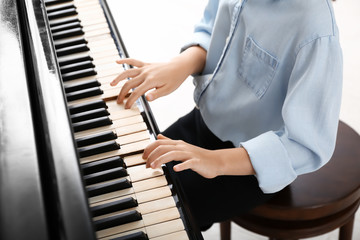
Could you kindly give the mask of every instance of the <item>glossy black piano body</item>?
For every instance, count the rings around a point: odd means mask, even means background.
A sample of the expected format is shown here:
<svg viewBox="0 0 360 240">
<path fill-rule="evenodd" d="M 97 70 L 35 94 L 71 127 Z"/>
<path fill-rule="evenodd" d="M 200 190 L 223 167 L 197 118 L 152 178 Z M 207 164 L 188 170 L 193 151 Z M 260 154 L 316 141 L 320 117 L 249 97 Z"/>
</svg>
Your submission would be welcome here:
<svg viewBox="0 0 360 240">
<path fill-rule="evenodd" d="M 13 239 L 66 239 L 70 240 L 87 239 L 96 239 L 94 228 L 89 209 L 87 196 L 79 165 L 79 160 L 61 78 L 47 19 L 44 8 L 44 4 L 38 0 L 0 0 L 0 239 L 4 240 Z M 174 185 L 177 192 L 174 197 L 180 199 L 178 205 L 190 239 L 203 239 L 200 233 L 193 224 L 191 216 L 186 205 L 183 201 L 174 176 L 167 176 Z M 128 56 L 107 6 L 106 1 L 102 3 L 119 50 L 121 55 Z M 155 134 L 159 132 L 146 100 L 143 97 L 140 101 L 144 109 L 142 114 L 148 125 L 149 131 Z"/>
</svg>

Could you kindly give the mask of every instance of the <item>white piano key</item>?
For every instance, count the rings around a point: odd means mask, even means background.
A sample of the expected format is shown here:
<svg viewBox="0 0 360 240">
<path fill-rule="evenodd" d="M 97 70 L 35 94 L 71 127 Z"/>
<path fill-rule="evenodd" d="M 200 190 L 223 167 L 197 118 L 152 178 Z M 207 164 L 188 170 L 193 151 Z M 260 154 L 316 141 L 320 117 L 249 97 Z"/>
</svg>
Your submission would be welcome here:
<svg viewBox="0 0 360 240">
<path fill-rule="evenodd" d="M 80 163 L 86 163 L 94 161 L 105 158 L 116 156 L 122 156 L 143 151 L 147 145 L 148 146 L 150 144 L 150 140 L 144 140 L 137 142 L 124 145 L 121 149 L 112 151 L 105 153 L 95 155 L 88 157 L 82 158 L 80 159 Z"/>
<path fill-rule="evenodd" d="M 110 131 L 115 129 L 127 126 L 138 123 L 142 123 L 143 121 L 143 119 L 141 115 L 135 115 L 130 117 L 115 119 L 117 120 L 113 120 L 113 124 L 111 125 L 106 126 L 83 131 L 75 133 L 75 138 L 77 138 L 91 135 L 97 133 L 106 131 Z"/>
<path fill-rule="evenodd" d="M 127 166 L 135 166 L 143 164 L 147 163 L 145 162 L 147 161 L 142 158 L 142 153 L 140 154 L 136 154 L 128 156 L 126 156 L 123 158 L 126 165 Z"/>
<path fill-rule="evenodd" d="M 144 203 L 139 203 L 138 207 L 134 207 L 126 209 L 119 211 L 117 211 L 99 216 L 93 218 L 94 221 L 112 216 L 121 213 L 132 210 L 135 210 L 141 213 L 142 215 L 151 213 L 155 213 L 162 210 L 166 210 L 167 209 L 176 207 L 176 204 L 173 197 L 169 196 L 164 198 Z M 101 205 L 101 204 L 113 202 L 119 199 L 112 199 L 105 202 L 106 201 L 97 204 L 97 205 Z"/>
<path fill-rule="evenodd" d="M 80 104 L 93 101 L 96 100 L 109 100 L 116 99 L 121 89 L 121 86 L 118 86 L 104 90 L 103 94 L 99 95 L 76 100 L 69 102 L 69 105 Z"/>
<path fill-rule="evenodd" d="M 162 210 L 156 213 L 152 213 L 146 214 L 143 215 L 143 220 L 138 221 L 136 222 L 130 223 L 115 227 L 98 231 L 96 234 L 98 238 L 114 235 L 114 234 L 123 232 L 143 227 L 143 225 L 146 229 L 148 233 L 150 229 L 150 234 L 154 236 L 155 236 L 159 233 L 158 228 L 155 227 L 151 228 L 151 224 L 152 225 L 168 222 L 172 220 L 180 219 L 179 218 L 180 216 L 178 211 L 177 208 L 172 208 L 168 209 Z"/>
<path fill-rule="evenodd" d="M 133 187 L 124 190 L 116 191 L 101 195 L 89 198 L 90 205 L 98 204 L 105 201 L 117 198 L 125 197 L 134 195 L 138 202 L 142 203 L 159 199 L 166 197 L 171 196 L 171 192 L 167 184 L 168 184 L 166 180 L 165 176 L 160 176 L 149 179 L 147 179 L 138 182 L 132 183 Z"/>
<path fill-rule="evenodd" d="M 185 230 L 181 230 L 176 232 L 164 235 L 158 236 L 159 237 L 150 238 L 150 240 L 170 240 L 168 239 L 175 240 L 187 240 L 189 239 L 187 234 Z"/>
<path fill-rule="evenodd" d="M 161 223 L 146 227 L 146 231 L 150 239 L 157 237 L 166 235 L 172 233 L 184 230 L 184 226 L 182 220 L 180 219 L 174 219 L 174 220 Z"/>
</svg>

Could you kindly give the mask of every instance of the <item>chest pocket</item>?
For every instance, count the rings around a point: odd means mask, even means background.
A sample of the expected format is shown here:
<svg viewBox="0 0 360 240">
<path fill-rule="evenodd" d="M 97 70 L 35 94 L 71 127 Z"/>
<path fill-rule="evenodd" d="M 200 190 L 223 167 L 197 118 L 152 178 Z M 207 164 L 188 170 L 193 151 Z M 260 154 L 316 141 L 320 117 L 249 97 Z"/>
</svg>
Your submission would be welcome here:
<svg viewBox="0 0 360 240">
<path fill-rule="evenodd" d="M 246 44 L 241 63 L 238 72 L 240 77 L 259 99 L 263 96 L 269 87 L 273 79 L 277 69 L 278 63 L 277 59 L 268 53 L 255 43 L 252 38 L 248 37 L 246 41 Z"/>
</svg>

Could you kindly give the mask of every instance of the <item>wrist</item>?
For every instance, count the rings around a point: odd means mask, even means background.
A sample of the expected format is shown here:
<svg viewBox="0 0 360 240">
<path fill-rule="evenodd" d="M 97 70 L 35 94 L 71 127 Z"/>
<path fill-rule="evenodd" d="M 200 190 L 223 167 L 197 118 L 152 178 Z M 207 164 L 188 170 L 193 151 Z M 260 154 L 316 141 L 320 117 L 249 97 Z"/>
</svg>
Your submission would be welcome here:
<svg viewBox="0 0 360 240">
<path fill-rule="evenodd" d="M 192 46 L 184 51 L 179 55 L 174 58 L 169 62 L 171 62 L 175 63 L 181 70 L 184 73 L 188 76 L 193 74 L 197 74 L 202 72 L 205 65 L 206 59 L 206 54 L 207 52 L 202 48 L 198 46 Z"/>
<path fill-rule="evenodd" d="M 255 173 L 254 169 L 251 162 L 250 158 L 245 148 L 242 147 L 240 148 L 225 149 L 219 150 L 219 160 L 220 158 L 219 165 L 219 175 L 254 175 Z"/>
</svg>

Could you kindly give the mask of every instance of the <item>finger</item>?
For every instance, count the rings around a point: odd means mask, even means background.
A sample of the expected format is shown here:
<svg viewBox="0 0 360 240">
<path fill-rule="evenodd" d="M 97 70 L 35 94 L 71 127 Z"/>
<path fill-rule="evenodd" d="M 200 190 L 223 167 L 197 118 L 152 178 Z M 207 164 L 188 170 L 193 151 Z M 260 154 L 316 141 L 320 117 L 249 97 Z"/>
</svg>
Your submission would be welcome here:
<svg viewBox="0 0 360 240">
<path fill-rule="evenodd" d="M 190 159 L 191 157 L 189 153 L 187 152 L 175 150 L 171 150 L 161 155 L 150 163 L 151 168 L 160 168 L 162 164 L 164 164 L 173 161 L 186 161 Z"/>
<path fill-rule="evenodd" d="M 142 67 L 146 64 L 145 63 L 139 60 L 131 58 L 126 58 L 118 60 L 115 61 L 119 64 L 126 64 L 131 65 L 137 67 Z"/>
<path fill-rule="evenodd" d="M 143 83 L 136 87 L 129 97 L 127 103 L 125 105 L 125 109 L 129 109 L 140 96 L 146 93 L 149 89 L 153 88 L 153 84 L 148 82 L 143 82 Z"/>
<path fill-rule="evenodd" d="M 133 78 L 139 75 L 141 71 L 141 70 L 137 68 L 132 68 L 134 69 L 131 69 L 124 71 L 117 76 L 110 84 L 111 86 L 115 86 L 116 85 L 121 81 L 129 78 Z"/>
<path fill-rule="evenodd" d="M 122 103 L 125 98 L 131 89 L 136 87 L 137 86 L 143 81 L 141 76 L 134 78 L 129 80 L 125 83 L 121 89 L 121 90 L 118 96 L 117 101 L 118 104 Z"/>
<path fill-rule="evenodd" d="M 169 92 L 168 89 L 164 87 L 159 87 L 161 88 L 158 88 L 152 91 L 146 95 L 146 99 L 149 101 L 152 101 L 158 98 L 166 95 L 170 93 Z"/>
<path fill-rule="evenodd" d="M 152 166 L 153 162 L 157 161 L 161 156 L 167 154 L 169 152 L 178 150 L 173 146 L 175 145 L 161 145 L 156 148 L 150 153 L 148 158 L 147 159 L 147 165 Z"/>
<path fill-rule="evenodd" d="M 171 139 L 161 134 L 158 134 L 157 137 L 157 139 L 164 139 L 171 140 Z"/>
<path fill-rule="evenodd" d="M 170 140 L 158 140 L 154 142 L 153 142 L 147 146 L 144 150 L 142 158 L 144 159 L 148 159 L 150 154 L 158 147 L 161 145 L 175 145 L 174 141 L 169 139 Z"/>
<path fill-rule="evenodd" d="M 189 169 L 193 169 L 194 162 L 192 160 L 188 160 L 174 166 L 173 169 L 174 171 L 178 172 Z"/>
</svg>

